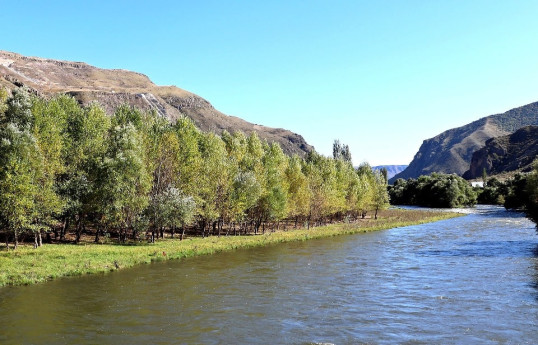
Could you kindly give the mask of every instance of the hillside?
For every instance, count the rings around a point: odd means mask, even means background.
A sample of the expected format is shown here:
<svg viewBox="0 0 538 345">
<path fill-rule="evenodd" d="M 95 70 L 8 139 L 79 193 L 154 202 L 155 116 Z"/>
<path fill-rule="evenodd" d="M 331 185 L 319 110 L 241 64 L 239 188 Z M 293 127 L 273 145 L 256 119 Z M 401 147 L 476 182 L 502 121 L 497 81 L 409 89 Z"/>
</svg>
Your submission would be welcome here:
<svg viewBox="0 0 538 345">
<path fill-rule="evenodd" d="M 288 130 L 250 123 L 237 117 L 225 115 L 214 108 L 208 101 L 197 95 L 174 86 L 157 86 L 146 76 L 140 73 L 117 69 L 101 69 L 82 62 L 73 62 L 23 56 L 15 53 L 0 51 L 0 87 L 11 89 L 18 86 L 27 86 L 38 94 L 46 96 L 58 93 L 66 93 L 72 95 L 83 105 L 96 100 L 102 104 L 108 113 L 112 113 L 116 107 L 124 103 L 136 106 L 144 110 L 151 110 L 172 121 L 183 115 L 190 117 L 201 130 L 214 132 L 220 134 L 225 130 L 232 132 L 240 130 L 248 134 L 255 131 L 260 137 L 272 142 L 278 142 L 286 153 L 303 155 L 312 149 L 301 136 Z"/>
<path fill-rule="evenodd" d="M 526 126 L 509 135 L 493 138 L 486 141 L 485 146 L 473 154 L 471 162 L 470 169 L 464 173 L 463 178 L 470 179 L 481 177 L 485 168 L 488 175 L 494 175 L 517 170 L 520 171 L 530 171 L 532 167 L 532 163 L 538 155 L 538 126 Z"/>
<path fill-rule="evenodd" d="M 421 175 L 426 175 L 435 172 L 462 174 L 469 169 L 473 153 L 483 147 L 488 139 L 510 134 L 522 127 L 530 125 L 538 125 L 538 101 L 518 108 L 513 109 L 501 114 L 490 115 L 460 127 L 448 130 L 434 137 L 424 141 L 407 169 L 391 179 L 391 183 L 398 178 L 415 178 Z"/>
</svg>

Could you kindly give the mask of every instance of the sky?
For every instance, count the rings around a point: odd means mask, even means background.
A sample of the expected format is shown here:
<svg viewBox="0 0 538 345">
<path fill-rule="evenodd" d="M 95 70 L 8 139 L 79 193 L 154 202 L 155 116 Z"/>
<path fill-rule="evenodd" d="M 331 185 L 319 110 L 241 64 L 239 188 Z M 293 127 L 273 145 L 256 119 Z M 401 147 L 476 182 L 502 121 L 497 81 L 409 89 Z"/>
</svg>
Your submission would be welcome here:
<svg viewBox="0 0 538 345">
<path fill-rule="evenodd" d="M 0 49 L 30 56 L 85 62 L 101 68 L 121 68 L 146 74 L 156 85 L 175 85 L 204 97 L 223 113 L 240 117 L 250 122 L 288 129 L 300 134 L 321 154 L 332 155 L 332 142 L 336 139 L 350 147 L 354 163 L 368 162 L 372 165 L 409 163 L 423 141 L 451 128 L 461 126 L 485 116 L 506 111 L 538 100 L 538 1 L 447 1 L 380 0 L 322 1 L 275 0 L 267 1 L 164 1 L 160 0 L 146 1 L 0 1 L 0 19 L 3 29 L 0 38 Z"/>
</svg>

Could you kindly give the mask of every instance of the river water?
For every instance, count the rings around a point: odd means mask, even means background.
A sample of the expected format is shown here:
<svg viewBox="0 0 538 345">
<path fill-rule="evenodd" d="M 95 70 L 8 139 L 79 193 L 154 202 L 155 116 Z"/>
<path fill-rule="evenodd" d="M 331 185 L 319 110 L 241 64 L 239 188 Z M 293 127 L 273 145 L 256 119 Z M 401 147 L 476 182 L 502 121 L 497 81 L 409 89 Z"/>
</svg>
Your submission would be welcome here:
<svg viewBox="0 0 538 345">
<path fill-rule="evenodd" d="M 109 274 L 61 279 L 40 285 L 0 288 L 0 344 L 313 344 L 322 343 L 345 344 L 538 344 L 538 239 L 533 225 L 520 214 L 506 211 L 500 207 L 482 206 L 467 211 L 467 216 L 434 223 L 369 233 L 243 250 L 209 256 L 142 266 Z"/>
</svg>

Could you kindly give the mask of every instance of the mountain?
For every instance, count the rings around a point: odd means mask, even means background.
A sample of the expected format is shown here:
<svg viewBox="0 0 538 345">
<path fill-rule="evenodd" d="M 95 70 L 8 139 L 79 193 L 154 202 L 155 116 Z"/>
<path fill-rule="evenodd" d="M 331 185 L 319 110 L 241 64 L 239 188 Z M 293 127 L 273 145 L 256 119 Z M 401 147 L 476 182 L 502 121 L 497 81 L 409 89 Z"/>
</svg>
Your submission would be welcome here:
<svg viewBox="0 0 538 345">
<path fill-rule="evenodd" d="M 380 165 L 378 166 L 373 166 L 372 169 L 375 170 L 380 170 L 384 168 L 387 169 L 387 177 L 390 179 L 396 175 L 397 174 L 406 169 L 408 165 Z"/>
<path fill-rule="evenodd" d="M 448 130 L 432 138 L 425 140 L 409 165 L 406 169 L 391 179 L 391 183 L 398 178 L 416 178 L 421 175 L 426 175 L 434 172 L 462 174 L 469 169 L 473 153 L 483 147 L 488 139 L 510 134 L 522 127 L 530 125 L 538 125 L 538 101 L 521 107 L 512 109 L 504 113 L 487 116 L 463 126 Z"/>
<path fill-rule="evenodd" d="M 9 89 L 20 86 L 26 86 L 38 94 L 46 96 L 58 93 L 64 93 L 74 96 L 83 106 L 95 100 L 102 104 L 109 115 L 120 105 L 126 103 L 147 111 L 151 110 L 173 122 L 182 115 L 190 117 L 201 130 L 214 132 L 220 134 L 225 130 L 232 132 L 240 130 L 247 134 L 257 132 L 260 138 L 279 143 L 287 154 L 297 153 L 302 156 L 313 149 L 300 135 L 281 128 L 272 128 L 248 122 L 237 117 L 225 115 L 214 108 L 208 101 L 197 95 L 174 86 L 157 86 L 147 76 L 140 73 L 119 69 L 101 69 L 82 62 L 73 62 L 23 56 L 15 53 L 0 51 L 0 86 Z"/>
<path fill-rule="evenodd" d="M 470 169 L 463 174 L 463 178 L 470 179 L 481 177 L 484 169 L 486 169 L 487 174 L 491 175 L 518 170 L 523 172 L 532 170 L 532 163 L 538 156 L 538 126 L 526 126 L 509 135 L 493 138 L 486 141 L 485 146 L 473 154 L 471 162 Z"/>
</svg>

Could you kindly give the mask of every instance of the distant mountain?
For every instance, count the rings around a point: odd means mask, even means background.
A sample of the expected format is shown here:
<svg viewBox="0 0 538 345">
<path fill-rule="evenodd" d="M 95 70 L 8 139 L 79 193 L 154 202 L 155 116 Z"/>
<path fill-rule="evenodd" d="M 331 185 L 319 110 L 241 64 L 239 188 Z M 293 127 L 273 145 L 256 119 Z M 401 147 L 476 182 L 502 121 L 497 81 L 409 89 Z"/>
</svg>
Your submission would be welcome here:
<svg viewBox="0 0 538 345">
<path fill-rule="evenodd" d="M 425 140 L 412 161 L 406 169 L 392 178 L 391 183 L 398 178 L 416 178 L 421 175 L 427 175 L 434 172 L 462 174 L 469 169 L 473 153 L 483 147 L 488 139 L 510 134 L 522 127 L 530 125 L 538 125 L 538 101 L 518 108 L 513 109 L 501 114 L 491 115 L 480 119 L 460 127 L 448 130 L 430 139 Z"/>
<path fill-rule="evenodd" d="M 101 69 L 82 62 L 73 62 L 23 56 L 15 53 L 0 51 L 0 86 L 10 89 L 25 85 L 38 94 L 46 96 L 58 93 L 66 93 L 75 97 L 80 103 L 85 105 L 93 101 L 99 101 L 110 115 L 116 107 L 125 103 L 136 106 L 143 110 L 151 110 L 172 121 L 183 115 L 190 117 L 201 130 L 214 132 L 220 134 L 225 130 L 232 132 L 240 130 L 247 134 L 257 132 L 260 137 L 269 141 L 279 143 L 285 152 L 289 154 L 296 153 L 302 156 L 313 149 L 301 136 L 288 130 L 268 127 L 250 123 L 237 117 L 225 115 L 217 110 L 206 100 L 188 91 L 172 86 L 157 86 L 146 76 L 140 73 L 117 69 Z"/>
<path fill-rule="evenodd" d="M 530 171 L 532 167 L 532 163 L 538 156 L 538 126 L 526 126 L 509 135 L 490 139 L 486 141 L 485 146 L 473 154 L 469 170 L 463 174 L 463 178 L 470 179 L 481 177 L 485 168 L 488 175 L 493 175 L 506 172 L 515 171 Z"/>
<path fill-rule="evenodd" d="M 380 166 L 376 166 L 372 167 L 372 169 L 377 170 L 381 170 L 382 168 L 386 168 L 388 173 L 387 175 L 389 179 L 390 179 L 397 174 L 406 169 L 408 165 L 378 165 Z"/>
</svg>

